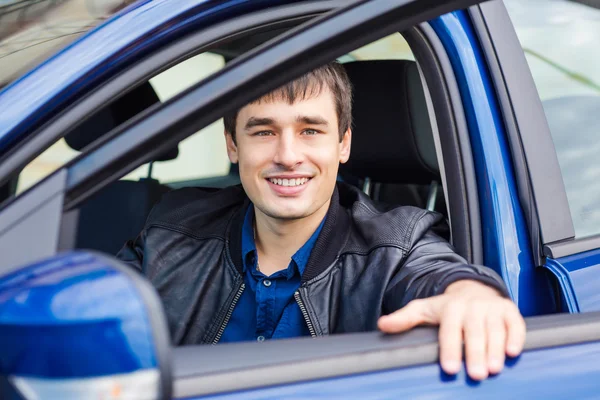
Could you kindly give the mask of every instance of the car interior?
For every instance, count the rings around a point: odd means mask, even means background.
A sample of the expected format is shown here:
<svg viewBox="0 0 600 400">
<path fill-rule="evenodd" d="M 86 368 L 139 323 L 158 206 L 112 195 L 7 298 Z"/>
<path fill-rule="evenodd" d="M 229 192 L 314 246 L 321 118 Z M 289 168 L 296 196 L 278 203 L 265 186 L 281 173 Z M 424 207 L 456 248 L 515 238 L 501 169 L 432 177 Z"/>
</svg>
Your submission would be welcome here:
<svg viewBox="0 0 600 400">
<path fill-rule="evenodd" d="M 344 64 L 355 90 L 355 100 L 353 114 L 353 142 L 350 161 L 340 167 L 339 179 L 355 185 L 376 200 L 387 206 L 410 205 L 446 213 L 432 130 L 416 63 L 408 60 L 378 60 L 374 61 L 356 61 Z M 119 180 L 105 187 L 84 203 L 80 209 L 76 247 L 96 250 L 115 255 L 127 240 L 134 238 L 142 229 L 152 207 L 172 187 L 152 177 L 152 164 L 175 159 L 179 150 L 175 148 L 150 162 L 148 176 L 135 181 Z M 71 132 L 66 138 L 67 144 L 75 150 L 81 150 L 109 131 L 110 125 L 117 126 L 127 119 L 127 113 L 132 116 L 156 102 L 158 98 L 148 83 L 139 87 Z M 240 183 L 237 167 L 224 176 L 185 182 L 186 186 L 209 187 L 224 187 Z M 440 233 L 448 235 L 448 228 L 441 227 Z"/>
<path fill-rule="evenodd" d="M 339 59 L 345 67 L 354 89 L 353 120 L 353 140 L 350 161 L 340 167 L 338 179 L 354 185 L 385 207 L 407 205 L 430 209 L 442 213 L 447 221 L 436 228 L 438 233 L 451 241 L 448 216 L 430 119 L 427 109 L 426 98 L 417 63 L 411 60 L 397 58 L 391 51 L 388 59 L 359 59 L 351 54 Z M 111 183 L 86 200 L 79 208 L 75 248 L 94 250 L 113 255 L 117 253 L 127 240 L 135 238 L 140 232 L 152 208 L 167 191 L 187 186 L 217 188 L 240 184 L 237 166 L 229 164 L 227 174 L 177 181 L 160 181 L 152 172 L 162 164 L 177 159 L 181 151 L 176 147 L 149 161 L 146 175 L 135 179 L 122 179 Z M 65 136 L 64 141 L 76 155 L 114 129 L 161 100 L 151 80 L 134 88 L 88 118 Z M 208 51 L 223 58 L 225 63 L 285 31 L 280 28 L 228 41 Z M 210 151 L 225 151 L 224 147 Z"/>
</svg>

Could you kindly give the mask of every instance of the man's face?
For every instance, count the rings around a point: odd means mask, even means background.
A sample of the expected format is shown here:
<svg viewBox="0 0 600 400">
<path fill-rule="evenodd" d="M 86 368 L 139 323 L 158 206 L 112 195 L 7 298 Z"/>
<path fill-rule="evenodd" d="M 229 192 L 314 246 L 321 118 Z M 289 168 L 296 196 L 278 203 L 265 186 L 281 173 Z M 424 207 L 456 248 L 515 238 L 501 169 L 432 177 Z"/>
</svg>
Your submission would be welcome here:
<svg viewBox="0 0 600 400">
<path fill-rule="evenodd" d="M 241 182 L 249 198 L 260 212 L 277 219 L 297 219 L 309 216 L 328 205 L 335 185 L 339 164 L 347 162 L 350 152 L 351 133 L 348 129 L 340 143 L 338 121 L 333 94 L 327 89 L 323 89 L 319 95 L 290 104 L 283 100 L 265 101 L 249 104 L 239 111 L 236 123 L 236 146 L 230 134 L 226 134 L 228 154 L 231 162 L 239 164 Z"/>
</svg>

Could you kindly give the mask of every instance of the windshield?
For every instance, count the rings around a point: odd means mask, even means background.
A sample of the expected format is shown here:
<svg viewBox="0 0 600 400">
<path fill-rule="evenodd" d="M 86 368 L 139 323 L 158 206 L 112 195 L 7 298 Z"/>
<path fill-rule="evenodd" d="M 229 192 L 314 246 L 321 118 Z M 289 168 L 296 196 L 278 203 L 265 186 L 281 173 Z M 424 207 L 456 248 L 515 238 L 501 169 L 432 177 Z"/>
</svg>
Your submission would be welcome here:
<svg viewBox="0 0 600 400">
<path fill-rule="evenodd" d="M 73 41 L 82 34 L 88 31 L 130 3 L 135 0 L 0 0 L 0 88 L 11 82 L 30 69 Z"/>
</svg>

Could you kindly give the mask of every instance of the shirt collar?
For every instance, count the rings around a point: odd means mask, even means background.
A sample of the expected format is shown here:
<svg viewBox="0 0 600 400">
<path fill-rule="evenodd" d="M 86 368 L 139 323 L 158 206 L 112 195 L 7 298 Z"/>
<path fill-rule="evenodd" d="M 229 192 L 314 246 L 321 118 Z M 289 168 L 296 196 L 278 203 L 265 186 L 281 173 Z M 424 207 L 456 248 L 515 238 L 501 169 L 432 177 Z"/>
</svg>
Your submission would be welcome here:
<svg viewBox="0 0 600 400">
<path fill-rule="evenodd" d="M 251 203 L 246 212 L 242 229 L 242 244 L 241 248 L 242 252 L 243 270 L 246 271 L 248 267 L 254 269 L 256 265 L 256 247 L 254 237 L 254 207 Z M 303 274 L 312 251 L 325 222 L 325 217 L 317 229 L 307 241 L 292 257 L 293 263 L 291 263 L 285 271 L 287 279 L 291 279 L 297 267 L 300 277 Z"/>
</svg>

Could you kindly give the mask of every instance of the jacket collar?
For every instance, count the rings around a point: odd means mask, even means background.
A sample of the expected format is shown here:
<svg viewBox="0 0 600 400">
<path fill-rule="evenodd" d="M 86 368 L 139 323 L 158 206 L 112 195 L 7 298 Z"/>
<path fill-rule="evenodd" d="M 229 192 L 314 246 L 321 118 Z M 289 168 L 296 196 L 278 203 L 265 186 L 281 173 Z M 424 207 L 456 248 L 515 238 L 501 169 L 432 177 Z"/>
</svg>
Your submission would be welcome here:
<svg viewBox="0 0 600 400">
<path fill-rule="evenodd" d="M 324 224 L 310 256 L 302 277 L 302 283 L 306 282 L 317 276 L 335 261 L 346 240 L 349 231 L 350 219 L 348 215 L 340 204 L 339 190 L 336 184 L 331 200 Z M 241 207 L 236 211 L 231 220 L 228 238 L 230 255 L 234 265 L 240 274 L 243 274 L 243 266 L 241 242 L 242 242 L 242 229 L 246 211 L 250 203 L 247 196 Z"/>
</svg>

